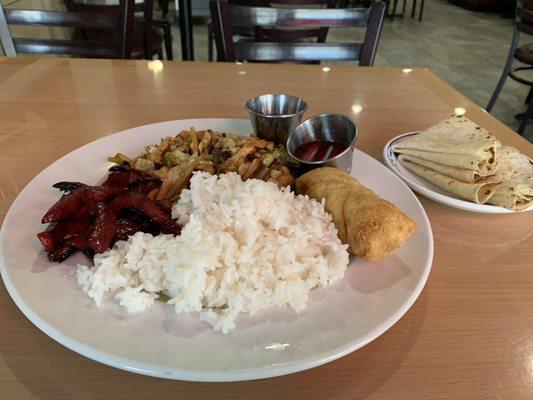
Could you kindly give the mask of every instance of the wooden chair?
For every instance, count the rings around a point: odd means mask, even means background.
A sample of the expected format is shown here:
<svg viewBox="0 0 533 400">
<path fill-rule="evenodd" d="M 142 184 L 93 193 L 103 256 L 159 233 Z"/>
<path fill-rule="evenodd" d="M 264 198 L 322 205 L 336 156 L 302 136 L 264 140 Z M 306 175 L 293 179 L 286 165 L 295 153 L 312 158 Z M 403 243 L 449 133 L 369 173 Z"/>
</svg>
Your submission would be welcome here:
<svg viewBox="0 0 533 400">
<path fill-rule="evenodd" d="M 143 15 L 135 19 L 133 31 L 132 43 L 131 58 L 137 59 L 141 58 L 152 59 L 157 54 L 162 60 L 162 49 L 164 43 L 167 60 L 173 60 L 171 29 L 171 24 L 165 17 L 154 20 L 153 15 L 154 0 L 143 0 L 143 2 L 134 2 L 134 15 Z M 68 10 L 74 12 L 78 12 L 120 14 L 120 5 L 114 5 L 83 3 L 73 0 L 63 0 Z M 113 32 L 98 30 L 84 29 L 75 33 L 86 40 L 101 41 L 109 41 Z M 160 28 L 162 35 L 157 32 Z"/>
<path fill-rule="evenodd" d="M 251 28 L 248 27 L 244 28 L 234 28 L 234 34 L 242 37 L 253 38 L 257 41 L 277 40 L 282 41 L 289 42 L 307 40 L 313 40 L 322 43 L 326 40 L 328 29 L 323 27 L 312 29 L 302 29 L 289 31 L 285 31 L 277 29 L 265 29 L 261 30 L 260 27 Z M 235 5 L 262 7 L 274 7 L 278 6 L 289 7 L 318 7 L 335 8 L 337 0 L 227 0 L 228 4 Z M 213 62 L 213 51 L 214 37 L 211 20 L 207 24 L 208 30 L 208 60 Z"/>
<path fill-rule="evenodd" d="M 524 4 L 523 0 L 517 0 L 515 17 L 514 32 L 509 53 L 502 73 L 499 81 L 492 95 L 486 108 L 486 111 L 491 112 L 508 76 L 518 82 L 530 87 L 526 100 L 527 108 L 524 114 L 522 115 L 520 124 L 517 130 L 519 134 L 523 133 L 529 121 L 533 116 L 533 82 L 521 75 L 522 71 L 529 71 L 533 70 L 533 43 L 529 43 L 519 46 L 520 34 L 523 33 L 529 35 L 533 35 L 533 11 L 524 8 Z M 524 65 L 513 68 L 514 59 L 524 64 Z"/>
<path fill-rule="evenodd" d="M 25 10 L 5 9 L 0 5 L 0 39 L 6 55 L 13 57 L 19 53 L 40 54 L 56 54 L 87 57 L 110 58 L 131 58 L 131 52 L 132 36 L 134 24 L 134 0 L 120 0 L 120 14 L 77 12 L 63 12 L 32 10 Z M 96 42 L 75 39 L 69 40 L 21 38 L 13 38 L 10 33 L 9 25 L 34 25 L 56 27 L 65 27 L 79 29 L 95 29 L 111 31 L 117 31 L 116 40 L 112 42 Z"/>
<path fill-rule="evenodd" d="M 369 66 L 373 64 L 383 21 L 385 6 L 384 2 L 376 2 L 368 9 L 296 9 L 253 7 L 230 5 L 220 0 L 211 0 L 210 5 L 219 61 L 273 61 L 278 62 L 358 60 L 360 66 Z M 285 29 L 304 28 L 344 27 L 367 27 L 363 43 L 303 43 L 234 41 L 233 34 L 235 27 L 262 27 L 262 29 L 279 28 Z"/>
</svg>

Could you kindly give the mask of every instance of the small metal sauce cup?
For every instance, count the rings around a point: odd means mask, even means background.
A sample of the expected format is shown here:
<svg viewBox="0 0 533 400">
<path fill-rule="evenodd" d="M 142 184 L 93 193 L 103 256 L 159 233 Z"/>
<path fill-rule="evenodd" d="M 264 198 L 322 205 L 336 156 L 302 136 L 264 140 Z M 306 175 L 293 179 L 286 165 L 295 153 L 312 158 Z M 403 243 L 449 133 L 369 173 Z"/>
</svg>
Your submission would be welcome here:
<svg viewBox="0 0 533 400">
<path fill-rule="evenodd" d="M 249 99 L 243 106 L 249 114 L 256 136 L 262 139 L 275 142 L 286 146 L 288 136 L 301 121 L 304 113 L 308 107 L 307 103 L 302 99 L 297 97 L 283 94 L 266 94 Z"/>
<path fill-rule="evenodd" d="M 350 173 L 352 165 L 353 154 L 355 146 L 355 142 L 358 136 L 358 128 L 354 121 L 348 116 L 341 114 L 326 113 L 315 116 L 308 119 L 301 123 L 289 136 L 287 142 L 287 150 L 289 155 L 294 159 L 301 163 L 304 169 L 311 169 L 323 166 L 328 166 L 335 167 Z M 308 161 L 300 159 L 295 156 L 295 152 L 298 147 L 304 144 L 318 141 L 327 141 L 336 143 L 344 147 L 343 151 L 333 157 L 324 160 L 316 161 Z"/>
</svg>

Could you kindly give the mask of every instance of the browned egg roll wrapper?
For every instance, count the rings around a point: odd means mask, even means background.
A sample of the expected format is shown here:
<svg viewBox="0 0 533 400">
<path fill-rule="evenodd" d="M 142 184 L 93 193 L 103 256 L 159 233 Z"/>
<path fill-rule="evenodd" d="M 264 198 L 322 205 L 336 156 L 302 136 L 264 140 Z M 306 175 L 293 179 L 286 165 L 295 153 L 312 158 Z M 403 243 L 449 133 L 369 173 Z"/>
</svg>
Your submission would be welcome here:
<svg viewBox="0 0 533 400">
<path fill-rule="evenodd" d="M 385 258 L 406 242 L 416 228 L 416 223 L 400 211 L 396 206 L 381 198 L 354 178 L 336 168 L 322 167 L 311 171 L 303 175 L 296 180 L 296 191 L 301 194 L 305 194 L 318 201 L 325 200 L 325 208 L 331 215 L 341 241 L 349 246 L 349 251 L 366 260 L 379 260 Z"/>
</svg>

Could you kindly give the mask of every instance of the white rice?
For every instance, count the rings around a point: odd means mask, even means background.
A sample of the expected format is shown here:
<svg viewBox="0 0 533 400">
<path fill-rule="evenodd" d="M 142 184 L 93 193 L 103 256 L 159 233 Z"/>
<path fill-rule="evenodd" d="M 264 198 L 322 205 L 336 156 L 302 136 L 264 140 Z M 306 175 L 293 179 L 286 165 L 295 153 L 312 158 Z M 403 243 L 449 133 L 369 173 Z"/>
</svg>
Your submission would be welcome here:
<svg viewBox="0 0 533 400">
<path fill-rule="evenodd" d="M 130 312 L 140 312 L 152 307 L 159 291 L 168 296 L 177 313 L 199 313 L 199 318 L 213 325 L 214 329 L 226 333 L 235 328 L 235 321 L 240 313 L 254 313 L 265 308 L 289 306 L 298 313 L 306 308 L 310 289 L 319 286 L 325 286 L 343 277 L 348 261 L 347 247 L 340 242 L 330 215 L 324 211 L 324 205 L 302 195 L 297 196 L 288 188 L 281 190 L 274 184 L 255 179 L 243 182 L 235 172 L 217 176 L 196 172 L 192 178 L 190 190 L 183 190 L 179 202 L 173 207 L 173 217 L 186 224 L 180 236 L 160 235 L 155 237 L 146 233 L 138 232 L 126 241 L 117 242 L 112 249 L 94 257 L 94 267 L 78 266 L 77 279 L 84 292 L 100 306 L 105 292 L 117 292 L 115 298 Z"/>
</svg>

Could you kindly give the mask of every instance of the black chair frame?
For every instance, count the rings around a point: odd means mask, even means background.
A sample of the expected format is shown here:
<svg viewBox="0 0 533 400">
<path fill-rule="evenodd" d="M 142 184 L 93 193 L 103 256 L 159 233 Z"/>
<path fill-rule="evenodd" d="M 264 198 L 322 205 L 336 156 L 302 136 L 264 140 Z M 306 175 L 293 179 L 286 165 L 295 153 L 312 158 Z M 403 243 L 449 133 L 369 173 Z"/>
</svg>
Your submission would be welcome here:
<svg viewBox="0 0 533 400">
<path fill-rule="evenodd" d="M 131 46 L 134 23 L 134 0 L 120 0 L 120 13 L 115 14 L 78 12 L 64 12 L 33 10 L 5 9 L 0 3 L 0 41 L 4 49 L 6 56 L 16 57 L 18 53 L 41 54 L 55 54 L 109 58 L 131 58 Z M 80 40 L 68 40 L 21 38 L 13 38 L 8 25 L 31 25 L 85 29 L 118 30 L 118 38 L 116 42 L 92 42 Z"/>
<path fill-rule="evenodd" d="M 533 12 L 523 8 L 523 0 L 517 0 L 514 27 L 514 32 L 509 53 L 503 71 L 496 87 L 486 107 L 487 112 L 491 112 L 502 89 L 508 77 L 520 83 L 530 87 L 529 92 L 526 98 L 527 109 L 522 116 L 517 132 L 522 135 L 529 121 L 533 116 L 533 101 L 531 101 L 533 96 L 533 81 L 520 76 L 522 71 L 529 71 L 533 70 L 533 65 L 513 67 L 516 52 L 519 46 L 520 34 L 523 33 L 533 35 Z"/>
<path fill-rule="evenodd" d="M 262 62 L 325 61 L 358 60 L 360 65 L 369 66 L 373 64 L 381 31 L 385 8 L 385 3 L 377 2 L 367 9 L 296 9 L 253 7 L 230 5 L 220 0 L 212 0 L 210 4 L 213 27 L 215 34 L 219 61 L 258 61 Z M 296 28 L 367 27 L 363 43 L 310 43 L 262 42 L 234 41 L 234 28 L 248 27 L 253 28 L 260 26 L 272 28 L 290 29 Z"/>
</svg>

